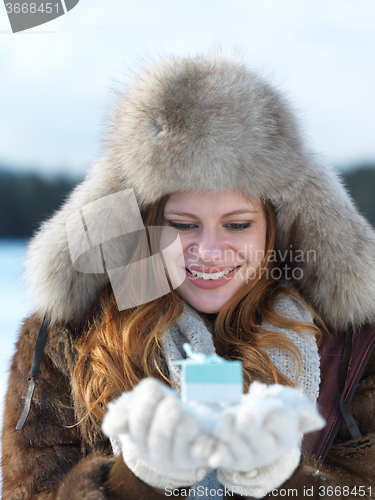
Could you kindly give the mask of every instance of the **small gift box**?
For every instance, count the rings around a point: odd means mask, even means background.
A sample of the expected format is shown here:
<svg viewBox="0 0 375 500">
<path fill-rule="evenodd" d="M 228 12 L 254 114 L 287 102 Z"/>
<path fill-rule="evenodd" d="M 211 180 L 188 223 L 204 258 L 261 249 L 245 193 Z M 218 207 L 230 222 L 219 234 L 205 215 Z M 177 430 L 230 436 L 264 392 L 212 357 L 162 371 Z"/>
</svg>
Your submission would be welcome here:
<svg viewBox="0 0 375 500">
<path fill-rule="evenodd" d="M 242 363 L 239 361 L 228 361 L 217 355 L 216 353 L 212 355 L 206 355 L 202 353 L 195 353 L 189 344 L 184 344 L 184 349 L 189 357 L 187 359 L 174 363 L 182 366 L 181 381 L 181 394 L 183 402 L 192 401 L 210 404 L 223 402 L 238 403 L 242 397 L 243 391 L 243 382 Z"/>
</svg>

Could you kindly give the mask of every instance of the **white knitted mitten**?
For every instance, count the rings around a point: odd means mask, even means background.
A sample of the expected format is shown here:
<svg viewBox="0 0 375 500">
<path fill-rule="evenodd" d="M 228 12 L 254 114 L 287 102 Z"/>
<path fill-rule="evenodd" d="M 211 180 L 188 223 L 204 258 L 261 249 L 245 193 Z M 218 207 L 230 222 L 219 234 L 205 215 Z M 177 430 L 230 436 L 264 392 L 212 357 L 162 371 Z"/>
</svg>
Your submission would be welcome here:
<svg viewBox="0 0 375 500">
<path fill-rule="evenodd" d="M 244 471 L 272 463 L 291 449 L 299 446 L 303 434 L 324 427 L 324 420 L 319 414 L 314 404 L 296 390 L 289 387 L 278 385 L 268 386 L 255 381 L 251 386 L 248 394 L 244 395 L 240 404 L 224 410 L 214 430 L 214 434 L 217 440 L 214 451 L 209 459 L 209 465 L 214 468 L 227 468 L 231 470 Z"/>
<path fill-rule="evenodd" d="M 247 472 L 243 472 L 224 469 L 218 469 L 217 474 L 218 480 L 232 492 L 245 496 L 249 496 L 257 498 L 262 498 L 271 491 L 284 483 L 288 479 L 289 479 L 299 464 L 301 454 L 299 446 L 290 450 L 269 465 L 254 468 Z"/>
<path fill-rule="evenodd" d="M 209 466 L 218 467 L 218 480 L 234 492 L 259 498 L 264 496 L 273 489 L 278 487 L 291 476 L 299 463 L 302 434 L 323 428 L 325 421 L 319 414 L 315 405 L 295 389 L 279 385 L 267 385 L 255 382 L 251 386 L 248 394 L 243 397 L 240 405 L 225 410 L 214 431 L 218 439 L 214 452 L 209 459 Z"/>
<path fill-rule="evenodd" d="M 207 459 L 213 448 L 213 439 L 201 430 L 198 420 L 185 404 L 185 407 L 174 391 L 156 379 L 148 378 L 141 381 L 132 391 L 122 394 L 120 398 L 108 405 L 108 411 L 104 419 L 102 427 L 104 434 L 111 438 L 118 438 L 121 444 L 124 460 L 133 473 L 152 486 L 160 488 L 167 486 L 179 486 L 190 485 L 203 479 L 207 471 Z"/>
</svg>

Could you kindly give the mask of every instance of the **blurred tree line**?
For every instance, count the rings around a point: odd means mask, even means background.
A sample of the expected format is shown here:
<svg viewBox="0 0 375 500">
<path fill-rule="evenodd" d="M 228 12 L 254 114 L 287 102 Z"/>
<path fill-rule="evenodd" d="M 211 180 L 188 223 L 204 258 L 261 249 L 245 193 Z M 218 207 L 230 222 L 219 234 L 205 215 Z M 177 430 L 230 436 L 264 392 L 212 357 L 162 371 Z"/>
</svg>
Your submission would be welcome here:
<svg viewBox="0 0 375 500">
<path fill-rule="evenodd" d="M 29 238 L 35 231 L 39 227 L 41 222 L 53 214 L 53 213 L 63 202 L 66 196 L 79 181 L 67 178 L 62 176 L 51 179 L 46 179 L 37 174 L 32 173 L 28 174 L 16 174 L 0 168 L 0 238 L 8 237 L 15 238 Z"/>
<path fill-rule="evenodd" d="M 354 199 L 359 210 L 370 222 L 375 228 L 375 164 L 373 165 L 361 166 L 343 173 L 342 176 L 346 186 Z"/>
<path fill-rule="evenodd" d="M 81 179 L 73 180 L 63 176 L 47 180 L 37 174 L 16 174 L 0 168 L 0 238 L 10 237 L 15 238 L 29 238 L 45 219 L 52 215 L 55 210 L 59 208 L 67 195 Z M 352 195 L 361 213 L 375 226 L 375 164 L 359 166 L 341 173 L 345 184 Z"/>
</svg>

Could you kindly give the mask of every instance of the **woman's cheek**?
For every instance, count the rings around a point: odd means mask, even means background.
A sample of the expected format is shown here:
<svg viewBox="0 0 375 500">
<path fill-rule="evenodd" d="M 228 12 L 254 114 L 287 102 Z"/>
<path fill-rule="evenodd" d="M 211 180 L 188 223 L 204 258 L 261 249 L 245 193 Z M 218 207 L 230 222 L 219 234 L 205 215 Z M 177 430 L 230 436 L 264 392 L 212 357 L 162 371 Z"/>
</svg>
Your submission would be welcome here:
<svg viewBox="0 0 375 500">
<path fill-rule="evenodd" d="M 169 231 L 167 227 L 166 229 L 160 243 L 160 247 L 173 289 L 174 289 L 181 285 L 186 278 L 185 269 L 185 259 L 182 244 L 179 233 L 174 230 Z"/>
</svg>

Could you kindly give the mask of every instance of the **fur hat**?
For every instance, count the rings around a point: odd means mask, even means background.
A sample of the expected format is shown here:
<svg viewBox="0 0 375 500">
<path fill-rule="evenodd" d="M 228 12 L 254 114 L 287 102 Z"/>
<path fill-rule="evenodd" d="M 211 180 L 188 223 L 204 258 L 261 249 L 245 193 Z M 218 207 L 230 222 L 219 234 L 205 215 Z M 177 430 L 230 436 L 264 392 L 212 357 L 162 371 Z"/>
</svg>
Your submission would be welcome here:
<svg viewBox="0 0 375 500">
<path fill-rule="evenodd" d="M 300 252 L 298 266 L 303 272 L 293 283 L 307 302 L 317 310 L 327 324 L 336 329 L 342 329 L 352 322 L 359 324 L 375 320 L 375 233 L 371 226 L 358 212 L 339 179 L 331 169 L 316 163 L 305 149 L 295 120 L 282 95 L 245 66 L 241 61 L 218 54 L 192 58 L 171 58 L 147 65 L 121 93 L 108 127 L 101 158 L 93 164 L 86 178 L 72 193 L 60 210 L 44 224 L 30 243 L 25 267 L 39 315 L 48 313 L 52 321 L 61 320 L 78 321 L 85 316 L 108 279 L 106 272 L 81 273 L 73 267 L 67 239 L 66 221 L 85 205 L 92 207 L 90 216 L 101 217 L 91 202 L 132 187 L 140 206 L 157 200 L 164 195 L 177 191 L 203 189 L 220 191 L 236 188 L 255 199 L 269 199 L 277 212 L 277 250 L 292 267 L 297 265 L 296 251 Z"/>
</svg>

